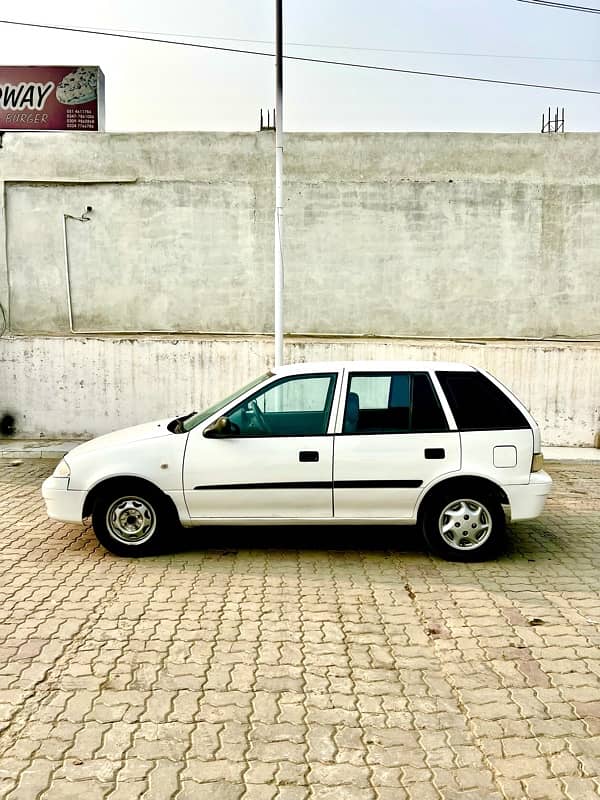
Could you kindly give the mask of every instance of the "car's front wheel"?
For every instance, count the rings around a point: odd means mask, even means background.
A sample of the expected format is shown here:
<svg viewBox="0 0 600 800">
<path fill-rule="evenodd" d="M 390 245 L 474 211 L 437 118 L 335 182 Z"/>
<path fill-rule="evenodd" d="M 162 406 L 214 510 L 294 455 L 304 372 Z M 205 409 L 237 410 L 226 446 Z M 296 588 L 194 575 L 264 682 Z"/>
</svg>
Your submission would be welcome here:
<svg viewBox="0 0 600 800">
<path fill-rule="evenodd" d="M 103 546 L 114 554 L 122 556 L 144 556 L 157 552 L 164 538 L 166 529 L 174 522 L 174 515 L 169 508 L 166 501 L 157 490 L 132 484 L 128 486 L 125 483 L 107 490 L 98 497 L 92 513 L 92 524 L 95 535 Z"/>
<path fill-rule="evenodd" d="M 467 488 L 443 493 L 433 497 L 428 503 L 423 516 L 423 533 L 430 549 L 447 560 L 464 561 L 476 561 L 491 558 L 497 554 L 504 543 L 505 531 L 505 516 L 500 502 L 491 495 L 487 495 L 479 490 L 472 491 Z"/>
</svg>

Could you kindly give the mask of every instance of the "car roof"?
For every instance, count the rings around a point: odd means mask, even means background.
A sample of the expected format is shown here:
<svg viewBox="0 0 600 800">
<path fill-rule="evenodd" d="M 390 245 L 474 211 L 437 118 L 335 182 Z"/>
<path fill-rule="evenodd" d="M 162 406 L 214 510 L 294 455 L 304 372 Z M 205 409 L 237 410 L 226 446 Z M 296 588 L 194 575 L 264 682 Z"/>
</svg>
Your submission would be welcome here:
<svg viewBox="0 0 600 800">
<path fill-rule="evenodd" d="M 473 366 L 457 362 L 435 361 L 420 361 L 372 360 L 349 360 L 345 361 L 307 362 L 299 362 L 280 366 L 273 369 L 273 374 L 282 375 L 317 372 L 336 371 L 343 369 L 352 371 L 377 372 L 400 371 L 428 371 L 432 370 L 445 371 L 464 371 L 471 372 L 476 370 Z"/>
</svg>

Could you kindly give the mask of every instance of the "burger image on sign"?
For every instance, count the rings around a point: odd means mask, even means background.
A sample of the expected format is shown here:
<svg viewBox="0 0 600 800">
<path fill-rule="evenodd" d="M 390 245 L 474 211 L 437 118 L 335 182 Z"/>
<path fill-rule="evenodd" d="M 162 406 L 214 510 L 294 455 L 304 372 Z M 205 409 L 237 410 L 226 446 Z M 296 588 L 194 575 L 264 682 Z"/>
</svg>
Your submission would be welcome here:
<svg viewBox="0 0 600 800">
<path fill-rule="evenodd" d="M 65 105 L 78 105 L 90 102 L 96 99 L 97 71 L 92 69 L 84 67 L 79 67 L 74 71 L 65 76 L 60 82 L 56 90 L 56 96 L 58 101 Z"/>
</svg>

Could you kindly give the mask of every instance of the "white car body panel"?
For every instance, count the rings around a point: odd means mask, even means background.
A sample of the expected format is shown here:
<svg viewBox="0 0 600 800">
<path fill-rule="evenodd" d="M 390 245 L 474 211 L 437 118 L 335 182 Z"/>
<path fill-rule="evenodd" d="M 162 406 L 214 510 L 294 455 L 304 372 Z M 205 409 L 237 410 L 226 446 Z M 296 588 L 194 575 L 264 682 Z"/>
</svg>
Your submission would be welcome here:
<svg viewBox="0 0 600 800">
<path fill-rule="evenodd" d="M 187 435 L 176 435 L 167 430 L 168 419 L 132 427 L 99 437 L 76 447 L 64 459 L 72 468 L 71 475 L 68 479 L 68 489 L 65 500 L 70 510 L 68 521 L 75 521 L 72 517 L 73 494 L 85 496 L 102 482 L 114 478 L 140 478 L 153 484 L 169 495 L 174 502 L 182 522 L 187 522 L 189 517 L 182 490 L 182 463 Z M 49 481 L 58 479 L 49 477 L 42 488 L 45 500 L 54 486 Z M 55 493 L 52 497 L 54 518 L 64 519 L 58 515 L 58 497 Z M 83 508 L 84 499 L 80 499 L 80 512 Z M 81 513 L 78 522 L 82 520 Z"/>
<path fill-rule="evenodd" d="M 459 472 L 461 463 L 460 440 L 458 431 L 441 433 L 338 435 L 335 442 L 334 489 L 335 518 L 372 520 L 379 517 L 415 521 L 417 501 L 423 491 L 438 479 Z M 426 459 L 424 450 L 436 450 L 443 449 L 446 456 L 442 459 Z M 361 485 L 361 484 L 389 481 L 395 484 L 386 486 Z"/>
<path fill-rule="evenodd" d="M 83 455 L 87 456 L 93 453 L 100 452 L 106 453 L 110 449 L 129 445 L 133 443 L 172 435 L 167 428 L 170 418 L 145 423 L 108 433 L 85 442 L 72 450 L 71 455 L 76 453 L 78 458 Z"/>
<path fill-rule="evenodd" d="M 69 453 L 65 459 L 72 469 L 69 485 L 70 490 L 88 491 L 104 480 L 121 476 L 142 478 L 153 483 L 163 491 L 168 493 L 181 491 L 181 472 L 186 436 L 169 434 L 164 437 L 124 443 L 110 450 L 110 458 L 98 458 L 98 451 L 90 451 L 83 454 L 78 453 L 76 448 Z"/>
<path fill-rule="evenodd" d="M 304 437 L 296 436 L 211 439 L 202 437 L 205 425 L 190 432 L 186 451 L 183 474 L 184 490 L 191 519 L 227 517 L 234 519 L 261 517 L 313 518 L 330 519 L 333 515 L 332 493 L 333 441 L 332 436 Z M 302 452 L 317 453 L 319 460 L 315 462 L 301 462 L 298 455 Z M 300 484 L 319 484 L 299 489 Z"/>
<path fill-rule="evenodd" d="M 492 480 L 499 485 L 516 484 L 527 484 L 530 478 L 533 453 L 533 435 L 529 428 L 509 431 L 502 430 L 484 431 L 461 431 L 460 436 L 462 448 L 463 462 L 462 472 L 466 474 L 481 474 Z M 494 450 L 500 447 L 514 447 L 516 451 L 516 466 L 504 467 L 496 466 L 494 462 Z"/>
</svg>

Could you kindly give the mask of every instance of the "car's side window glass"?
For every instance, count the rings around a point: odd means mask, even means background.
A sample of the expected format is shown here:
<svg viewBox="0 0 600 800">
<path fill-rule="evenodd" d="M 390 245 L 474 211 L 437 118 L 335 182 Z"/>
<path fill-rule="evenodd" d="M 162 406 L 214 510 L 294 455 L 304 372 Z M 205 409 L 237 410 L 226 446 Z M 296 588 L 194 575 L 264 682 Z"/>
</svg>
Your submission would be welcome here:
<svg viewBox="0 0 600 800">
<path fill-rule="evenodd" d="M 412 399 L 411 430 L 415 432 L 428 432 L 446 431 L 448 427 L 445 415 L 441 407 L 439 399 L 428 374 L 421 373 L 412 375 Z"/>
<path fill-rule="evenodd" d="M 349 379 L 343 426 L 343 432 L 351 434 L 362 433 L 390 433 L 435 432 L 448 430 L 447 422 L 437 396 L 428 375 L 424 373 L 379 373 L 375 374 L 352 374 Z"/>
<path fill-rule="evenodd" d="M 324 435 L 327 431 L 336 378 L 335 374 L 318 374 L 320 375 L 297 376 L 283 379 L 258 392 L 238 406 L 228 414 L 230 421 L 239 428 L 239 436 L 293 436 Z"/>
<path fill-rule="evenodd" d="M 459 430 L 525 429 L 530 427 L 526 418 L 507 395 L 483 374 L 478 372 L 460 372 L 440 371 L 436 373 L 450 406 Z"/>
<path fill-rule="evenodd" d="M 357 375 L 351 377 L 351 391 L 355 393 L 361 400 L 364 407 L 368 407 L 372 409 L 387 409 L 390 392 L 391 375 L 383 375 L 363 376 Z"/>
</svg>

